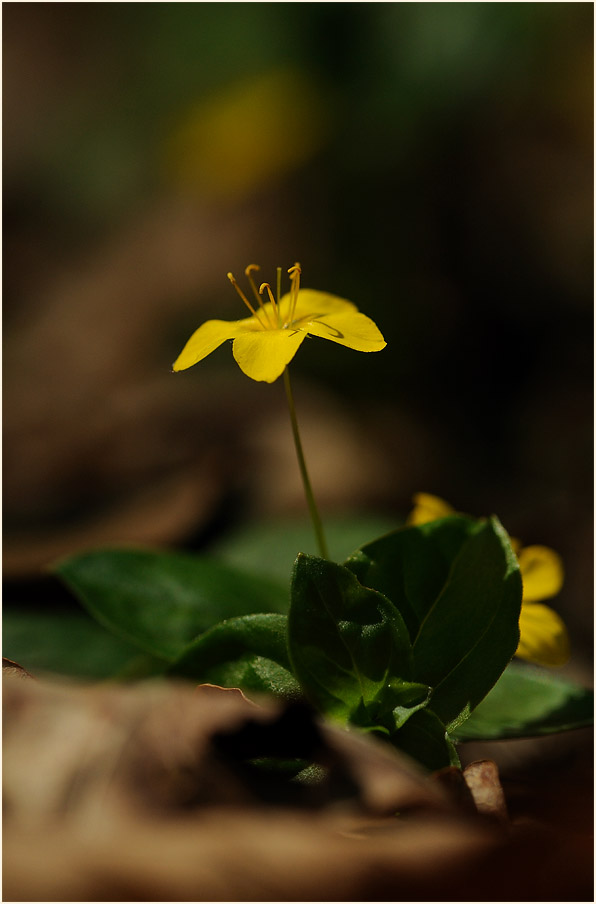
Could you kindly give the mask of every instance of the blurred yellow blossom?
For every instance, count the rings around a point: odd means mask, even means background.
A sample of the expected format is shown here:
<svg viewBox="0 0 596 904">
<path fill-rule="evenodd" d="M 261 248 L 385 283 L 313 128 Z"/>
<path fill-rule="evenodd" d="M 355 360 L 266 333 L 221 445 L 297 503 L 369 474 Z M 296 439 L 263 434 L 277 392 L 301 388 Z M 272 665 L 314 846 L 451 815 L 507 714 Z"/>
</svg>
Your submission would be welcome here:
<svg viewBox="0 0 596 904">
<path fill-rule="evenodd" d="M 189 110 L 167 140 L 165 151 L 165 166 L 169 177 L 187 191 L 195 191 L 203 195 L 237 199 L 257 190 L 279 175 L 297 168 L 313 156 L 323 144 L 328 133 L 330 118 L 319 87 L 307 75 L 296 70 L 283 68 L 271 70 L 255 78 L 241 81 L 197 104 Z"/>
<path fill-rule="evenodd" d="M 438 497 L 430 494 L 421 492 L 414 495 L 413 499 L 414 507 L 408 516 L 407 523 L 414 526 L 426 523 L 455 513 L 455 511 L 449 504 Z"/>
<path fill-rule="evenodd" d="M 250 282 L 256 303 L 253 307 L 230 272 L 227 276 L 251 313 L 250 317 L 235 321 L 209 320 L 192 334 L 173 366 L 174 372 L 186 369 L 202 360 L 227 340 L 233 339 L 233 355 L 242 371 L 253 380 L 272 383 L 281 375 L 307 335 L 318 336 L 359 351 L 369 352 L 382 350 L 387 344 L 374 322 L 359 311 L 353 303 L 330 294 L 310 289 L 300 289 L 300 266 L 296 264 L 288 270 L 291 277 L 291 291 L 276 301 L 268 282 L 257 288 L 251 273 L 259 269 L 257 265 L 249 265 L 245 272 Z M 264 303 L 262 297 L 266 290 L 269 300 Z"/>
<path fill-rule="evenodd" d="M 564 576 L 562 561 L 559 555 L 552 549 L 538 545 L 522 547 L 518 540 L 512 539 L 512 545 L 518 558 L 523 584 L 523 598 L 520 616 L 520 639 L 516 655 L 534 663 L 551 667 L 562 666 L 569 657 L 569 641 L 567 631 L 561 618 L 555 611 L 540 602 L 557 594 L 562 587 Z M 413 496 L 414 507 L 408 518 L 408 524 L 418 525 L 454 514 L 455 510 L 440 498 L 426 493 L 418 493 Z"/>
</svg>

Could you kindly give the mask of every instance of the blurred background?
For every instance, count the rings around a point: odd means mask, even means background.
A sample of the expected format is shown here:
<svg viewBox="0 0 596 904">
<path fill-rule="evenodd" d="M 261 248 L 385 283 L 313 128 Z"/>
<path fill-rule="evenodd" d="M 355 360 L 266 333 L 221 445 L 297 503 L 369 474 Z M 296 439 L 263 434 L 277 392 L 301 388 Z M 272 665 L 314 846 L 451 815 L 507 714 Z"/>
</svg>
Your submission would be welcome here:
<svg viewBox="0 0 596 904">
<path fill-rule="evenodd" d="M 8 3 L 4 4 L 4 555 L 6 607 L 40 611 L 54 600 L 44 570 L 56 558 L 85 548 L 130 543 L 211 551 L 233 530 L 305 516 L 282 384 L 256 384 L 240 373 L 226 345 L 192 370 L 172 375 L 170 367 L 191 332 L 208 318 L 236 319 L 246 314 L 225 276 L 259 262 L 264 279 L 300 260 L 304 285 L 349 298 L 377 322 L 389 345 L 382 353 L 366 356 L 314 338 L 304 344 L 292 366 L 296 399 L 311 475 L 324 517 L 400 524 L 416 491 L 436 492 L 459 510 L 479 515 L 496 512 L 513 536 L 557 548 L 566 563 L 566 584 L 555 604 L 568 623 L 576 658 L 589 657 L 593 603 L 593 358 L 593 6 L 587 3 Z"/>
</svg>

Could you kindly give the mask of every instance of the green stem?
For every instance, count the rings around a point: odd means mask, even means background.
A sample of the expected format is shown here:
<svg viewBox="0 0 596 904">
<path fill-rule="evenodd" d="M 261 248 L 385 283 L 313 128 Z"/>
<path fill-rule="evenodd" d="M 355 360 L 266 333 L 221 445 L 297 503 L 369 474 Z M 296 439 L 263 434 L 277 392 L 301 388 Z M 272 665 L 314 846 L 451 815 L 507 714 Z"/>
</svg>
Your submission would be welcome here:
<svg viewBox="0 0 596 904">
<path fill-rule="evenodd" d="M 305 461 L 298 425 L 288 369 L 286 366 L 283 375 L 297 457 L 305 493 L 314 530 L 321 558 L 329 559 L 328 549 L 320 516 L 316 504 Z"/>
</svg>

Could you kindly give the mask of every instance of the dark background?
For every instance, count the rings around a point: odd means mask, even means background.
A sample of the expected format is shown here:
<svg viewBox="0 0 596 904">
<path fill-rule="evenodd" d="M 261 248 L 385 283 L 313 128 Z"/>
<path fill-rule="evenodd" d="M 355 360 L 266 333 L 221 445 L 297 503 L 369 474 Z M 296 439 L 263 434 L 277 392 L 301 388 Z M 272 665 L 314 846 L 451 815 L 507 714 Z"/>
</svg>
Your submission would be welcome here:
<svg viewBox="0 0 596 904">
<path fill-rule="evenodd" d="M 205 319 L 245 316 L 225 274 L 260 262 L 266 279 L 300 259 L 304 284 L 349 298 L 378 323 L 389 345 L 380 354 L 364 355 L 315 339 L 303 345 L 291 369 L 314 484 L 324 515 L 379 514 L 399 523 L 417 490 L 438 493 L 463 512 L 496 513 L 515 537 L 556 547 L 566 562 L 566 585 L 556 605 L 569 624 L 576 656 L 589 655 L 592 607 L 593 6 L 587 3 L 4 3 L 4 516 L 7 601 L 44 603 L 30 589 L 52 559 L 85 547 L 127 542 L 204 549 L 230 527 L 305 512 L 281 386 L 252 383 L 237 369 L 228 346 L 183 375 L 168 372 L 187 337 Z"/>
</svg>

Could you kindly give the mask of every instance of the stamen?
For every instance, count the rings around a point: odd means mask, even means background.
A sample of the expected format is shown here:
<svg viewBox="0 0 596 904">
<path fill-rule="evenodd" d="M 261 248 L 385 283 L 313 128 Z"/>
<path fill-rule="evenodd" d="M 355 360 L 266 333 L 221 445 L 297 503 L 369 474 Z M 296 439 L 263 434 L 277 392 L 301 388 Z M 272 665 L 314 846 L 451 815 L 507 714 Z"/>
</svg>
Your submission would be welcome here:
<svg viewBox="0 0 596 904">
<path fill-rule="evenodd" d="M 290 312 L 289 323 L 293 322 L 297 302 L 300 283 L 301 268 L 299 263 L 297 261 L 288 271 L 291 278 L 291 293 Z"/>
<path fill-rule="evenodd" d="M 250 264 L 245 269 L 245 274 L 249 281 L 254 296 L 257 301 L 260 308 L 263 312 L 268 324 L 271 328 L 275 328 L 276 324 L 271 319 L 265 310 L 263 301 L 255 282 L 252 273 L 260 270 L 260 266 L 256 264 Z"/>
<path fill-rule="evenodd" d="M 227 276 L 233 286 L 242 300 L 248 308 L 252 314 L 261 324 L 265 329 L 265 327 L 258 313 L 248 300 L 236 281 L 232 273 L 228 271 Z"/>
<path fill-rule="evenodd" d="M 252 272 L 256 272 L 260 270 L 260 266 L 255 264 L 251 264 L 246 267 L 244 272 L 250 283 L 254 296 L 259 304 L 259 306 L 263 304 L 262 300 L 259 294 L 254 280 L 252 276 Z"/>
<path fill-rule="evenodd" d="M 281 321 L 279 313 L 279 309 L 277 305 L 272 291 L 269 283 L 263 282 L 259 288 L 259 292 L 262 296 L 264 289 L 268 289 L 267 290 L 271 304 L 277 318 L 278 326 L 281 327 Z"/>
</svg>

